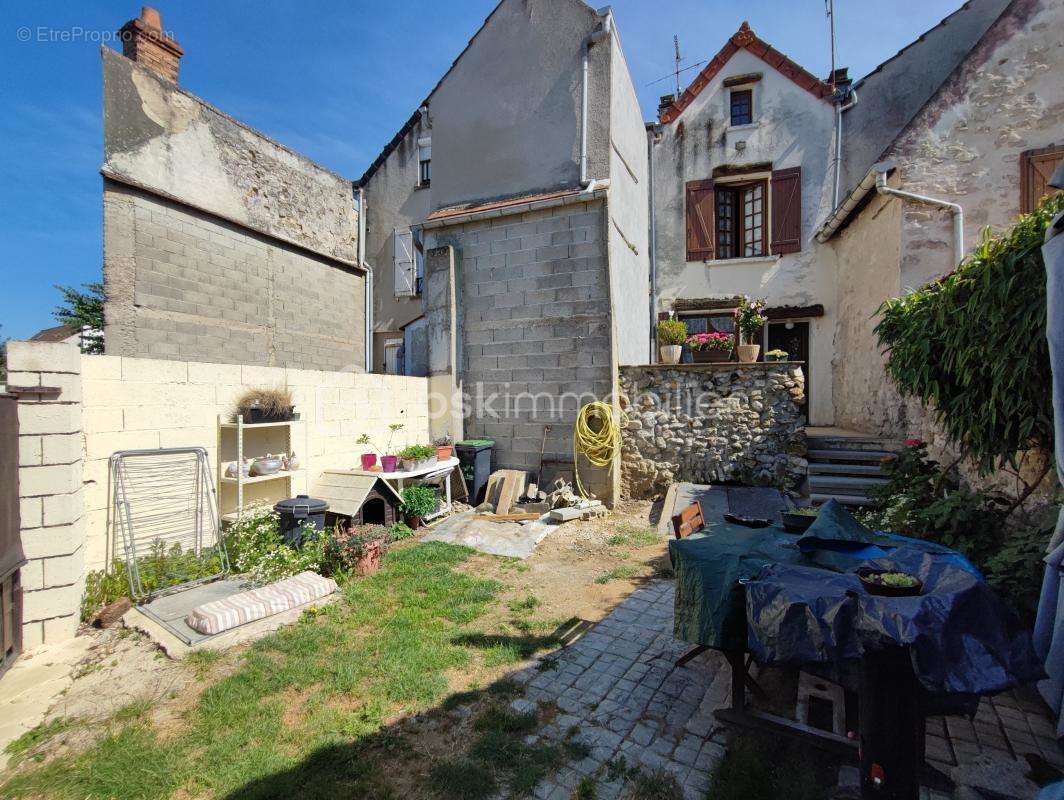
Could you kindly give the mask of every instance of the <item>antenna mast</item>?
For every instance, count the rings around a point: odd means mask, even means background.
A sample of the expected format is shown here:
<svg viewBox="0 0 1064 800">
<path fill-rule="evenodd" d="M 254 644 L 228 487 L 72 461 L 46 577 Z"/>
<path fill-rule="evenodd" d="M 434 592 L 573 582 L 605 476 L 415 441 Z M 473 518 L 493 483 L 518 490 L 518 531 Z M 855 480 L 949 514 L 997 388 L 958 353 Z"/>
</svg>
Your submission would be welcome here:
<svg viewBox="0 0 1064 800">
<path fill-rule="evenodd" d="M 675 67 L 675 76 L 676 98 L 679 99 L 681 91 L 679 78 L 681 61 L 681 56 L 678 39 L 678 35 L 674 35 Z"/>
<path fill-rule="evenodd" d="M 829 19 L 830 35 L 830 48 L 831 64 L 830 81 L 833 89 L 836 88 L 836 41 L 834 11 L 834 0 L 825 0 L 826 15 Z"/>
</svg>

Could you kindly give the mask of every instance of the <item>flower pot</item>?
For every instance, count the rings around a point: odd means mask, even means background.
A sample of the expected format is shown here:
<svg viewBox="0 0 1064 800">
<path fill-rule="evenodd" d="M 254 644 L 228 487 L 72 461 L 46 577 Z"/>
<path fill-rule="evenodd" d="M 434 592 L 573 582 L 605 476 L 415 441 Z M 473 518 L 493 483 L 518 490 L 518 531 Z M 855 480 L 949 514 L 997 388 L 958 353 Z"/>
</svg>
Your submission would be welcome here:
<svg viewBox="0 0 1064 800">
<path fill-rule="evenodd" d="M 379 570 L 382 552 L 381 543 L 377 542 L 367 546 L 365 552 L 356 559 L 355 568 L 356 573 L 362 577 L 373 575 Z"/>
<path fill-rule="evenodd" d="M 752 363 L 756 362 L 760 349 L 760 344 L 739 344 L 736 349 L 740 363 Z"/>
<path fill-rule="evenodd" d="M 407 515 L 405 519 L 407 526 L 413 530 L 417 530 L 423 526 L 423 519 L 419 516 Z"/>
<path fill-rule="evenodd" d="M 682 351 L 682 345 L 664 345 L 659 348 L 663 363 L 668 364 L 679 364 Z"/>
<path fill-rule="evenodd" d="M 782 355 L 784 356 L 765 354 L 765 361 L 776 362 L 784 362 L 788 360 L 789 355 Z"/>
<path fill-rule="evenodd" d="M 449 445 L 447 446 L 437 447 L 436 450 L 437 455 L 436 456 L 438 462 L 445 462 L 452 457 L 453 447 Z"/>
<path fill-rule="evenodd" d="M 372 453 L 365 453 L 360 456 L 362 469 L 369 471 L 376 463 L 376 454 Z"/>
<path fill-rule="evenodd" d="M 255 424 L 279 422 L 290 421 L 294 419 L 294 406 L 289 408 L 287 412 L 279 415 L 269 414 L 260 408 L 254 407 L 247 408 L 243 415 L 243 420 L 244 424 Z"/>
<path fill-rule="evenodd" d="M 410 472 L 415 470 L 418 468 L 419 462 L 413 459 L 405 459 L 405 458 L 401 460 L 401 464 L 403 471 Z"/>
<path fill-rule="evenodd" d="M 691 350 L 694 363 L 716 363 L 727 362 L 731 360 L 731 351 L 715 349 L 705 349 L 701 350 Z"/>
<path fill-rule="evenodd" d="M 393 455 L 385 455 L 381 457 L 382 471 L 388 473 L 395 472 L 398 460 L 398 457 Z"/>
</svg>

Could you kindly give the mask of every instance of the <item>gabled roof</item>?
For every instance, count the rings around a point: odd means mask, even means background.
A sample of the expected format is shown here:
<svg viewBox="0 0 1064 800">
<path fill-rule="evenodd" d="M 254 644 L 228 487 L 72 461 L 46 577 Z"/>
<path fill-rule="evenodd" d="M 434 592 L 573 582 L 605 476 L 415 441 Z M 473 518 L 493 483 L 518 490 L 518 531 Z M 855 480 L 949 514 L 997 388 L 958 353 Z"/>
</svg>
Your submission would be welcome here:
<svg viewBox="0 0 1064 800">
<path fill-rule="evenodd" d="M 678 99 L 661 113 L 661 123 L 669 123 L 676 119 L 682 112 L 701 92 L 740 49 L 745 49 L 762 60 L 799 86 L 821 99 L 830 99 L 833 94 L 832 86 L 813 75 L 789 58 L 756 36 L 745 20 L 739 29 L 706 65 Z"/>
<path fill-rule="evenodd" d="M 81 329 L 77 326 L 68 324 L 64 324 L 53 327 L 40 330 L 29 339 L 29 341 L 48 342 L 62 342 L 68 338 L 79 334 Z"/>
</svg>

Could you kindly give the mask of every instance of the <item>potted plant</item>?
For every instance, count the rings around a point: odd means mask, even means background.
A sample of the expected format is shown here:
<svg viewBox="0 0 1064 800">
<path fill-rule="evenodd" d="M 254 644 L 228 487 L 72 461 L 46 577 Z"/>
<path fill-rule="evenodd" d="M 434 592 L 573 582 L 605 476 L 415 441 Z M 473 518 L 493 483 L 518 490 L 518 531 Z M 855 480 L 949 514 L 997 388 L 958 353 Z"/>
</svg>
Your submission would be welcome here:
<svg viewBox="0 0 1064 800">
<path fill-rule="evenodd" d="M 768 361 L 778 362 L 787 361 L 789 354 L 785 351 L 781 349 L 773 349 L 765 353 L 765 360 Z"/>
<path fill-rule="evenodd" d="M 698 363 L 721 362 L 729 361 L 733 347 L 733 337 L 725 333 L 715 331 L 704 333 L 696 333 L 687 337 L 686 343 L 692 354 L 693 360 Z"/>
<path fill-rule="evenodd" d="M 243 417 L 244 423 L 249 424 L 290 421 L 294 418 L 294 405 L 292 393 L 287 387 L 277 387 L 275 388 L 249 388 L 242 393 L 236 401 L 237 413 Z"/>
<path fill-rule="evenodd" d="M 405 426 L 401 423 L 391 423 L 389 427 L 389 437 L 386 447 L 383 451 L 373 443 L 367 434 L 362 434 L 357 441 L 357 444 L 368 445 L 381 454 L 381 466 L 383 472 L 394 472 L 398 461 L 398 457 L 390 453 L 391 445 L 395 434 Z M 376 462 L 376 454 L 368 451 L 360 456 L 362 468 L 367 471 L 372 470 Z"/>
<path fill-rule="evenodd" d="M 435 512 L 438 507 L 438 497 L 435 491 L 430 487 L 421 485 L 412 485 L 404 488 L 401 493 L 402 502 L 401 510 L 405 517 L 407 525 L 411 528 L 416 530 L 422 525 L 425 518 Z"/>
<path fill-rule="evenodd" d="M 402 462 L 404 470 L 408 471 L 412 471 L 421 467 L 433 464 L 436 460 L 436 448 L 428 445 L 411 445 L 400 451 L 398 455 Z"/>
<path fill-rule="evenodd" d="M 360 455 L 361 465 L 362 469 L 368 471 L 372 469 L 376 464 L 377 458 L 377 454 L 373 452 L 367 452 Z M 362 434 L 357 441 L 358 444 L 374 446 L 368 436 L 368 434 Z"/>
<path fill-rule="evenodd" d="M 351 570 L 361 576 L 373 575 L 378 571 L 385 544 L 389 537 L 389 531 L 386 527 L 379 525 L 356 526 L 348 520 L 338 522 L 325 544 L 325 557 L 340 568 Z"/>
<path fill-rule="evenodd" d="M 657 333 L 661 358 L 664 364 L 678 364 L 682 353 L 682 347 L 687 338 L 687 328 L 685 323 L 679 320 L 671 319 L 658 321 Z"/>
<path fill-rule="evenodd" d="M 764 313 L 766 305 L 764 300 L 757 299 L 753 300 L 743 295 L 734 315 L 736 327 L 740 335 L 740 342 L 736 348 L 740 363 L 752 363 L 756 361 L 760 350 L 760 345 L 753 343 L 767 321 Z"/>
<path fill-rule="evenodd" d="M 448 435 L 444 435 L 434 440 L 433 444 L 436 449 L 436 457 L 438 462 L 445 462 L 452 457 L 453 449 L 453 439 Z"/>
</svg>

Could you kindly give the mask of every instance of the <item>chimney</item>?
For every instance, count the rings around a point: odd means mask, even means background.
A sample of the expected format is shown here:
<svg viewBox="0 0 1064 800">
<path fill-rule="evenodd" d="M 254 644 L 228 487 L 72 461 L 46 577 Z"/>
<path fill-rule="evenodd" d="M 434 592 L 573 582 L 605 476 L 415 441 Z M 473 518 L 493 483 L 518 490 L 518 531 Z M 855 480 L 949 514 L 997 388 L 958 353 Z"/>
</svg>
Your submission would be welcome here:
<svg viewBox="0 0 1064 800">
<path fill-rule="evenodd" d="M 658 116 L 660 120 L 662 114 L 673 105 L 676 99 L 674 94 L 664 95 L 659 97 Z"/>
<path fill-rule="evenodd" d="M 119 34 L 123 44 L 123 54 L 128 58 L 150 69 L 161 76 L 175 83 L 178 81 L 179 62 L 183 54 L 183 49 L 170 35 L 163 31 L 159 11 L 149 6 L 143 6 L 140 17 L 129 21 L 120 29 Z"/>
<path fill-rule="evenodd" d="M 836 88 L 836 92 L 839 97 L 845 98 L 848 94 L 853 81 L 848 74 L 848 68 L 842 67 L 835 70 L 828 82 L 834 84 Z"/>
</svg>

